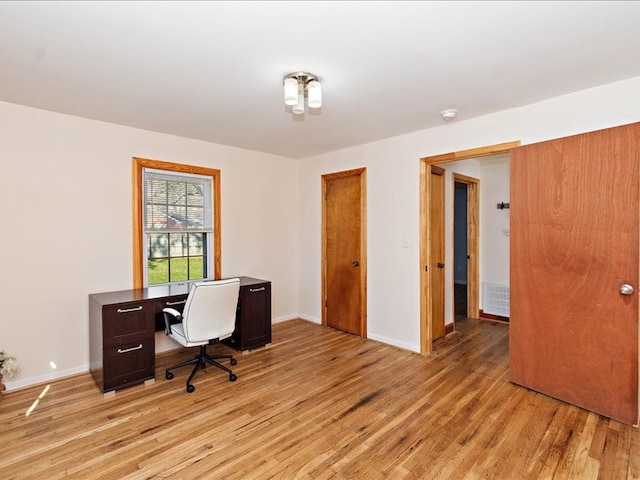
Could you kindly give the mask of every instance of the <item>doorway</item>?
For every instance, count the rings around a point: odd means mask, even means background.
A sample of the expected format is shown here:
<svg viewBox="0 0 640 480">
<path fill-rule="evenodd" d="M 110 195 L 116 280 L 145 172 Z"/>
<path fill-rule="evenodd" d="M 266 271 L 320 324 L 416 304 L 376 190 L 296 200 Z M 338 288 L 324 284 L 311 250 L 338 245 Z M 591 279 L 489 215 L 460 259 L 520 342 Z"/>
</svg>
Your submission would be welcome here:
<svg viewBox="0 0 640 480">
<path fill-rule="evenodd" d="M 420 263 L 421 267 L 420 286 L 420 344 L 421 354 L 428 355 L 432 352 L 434 339 L 432 334 L 433 322 L 431 308 L 431 278 L 428 270 L 431 263 L 431 244 L 432 234 L 430 225 L 431 219 L 431 191 L 430 178 L 432 165 L 503 154 L 508 154 L 511 149 L 520 145 L 520 141 L 516 141 L 479 148 L 422 158 L 420 166 Z M 469 257 L 467 265 L 467 316 L 471 318 L 479 318 L 479 243 L 477 239 L 479 235 L 479 206 L 478 202 L 479 190 L 479 183 L 478 179 L 461 175 L 456 175 L 455 180 L 466 184 L 468 200 L 467 205 L 469 216 L 467 220 L 468 229 L 467 236 L 469 240 L 467 247 Z M 476 238 L 472 244 L 471 238 Z M 476 202 L 473 207 L 471 202 Z"/>
<path fill-rule="evenodd" d="M 454 267 L 453 272 L 454 286 L 453 290 L 454 304 L 454 323 L 467 317 L 467 313 L 468 297 L 467 293 L 468 277 L 468 267 L 467 263 L 470 257 L 468 254 L 468 212 L 467 205 L 468 197 L 467 184 L 454 180 L 454 201 L 453 228 L 454 232 L 453 236 L 454 240 Z"/>
<path fill-rule="evenodd" d="M 457 316 L 456 305 L 459 301 L 462 318 L 476 318 L 480 317 L 479 306 L 479 263 L 480 259 L 479 242 L 480 179 L 453 172 L 452 176 L 454 184 L 454 271 L 453 279 L 454 323 Z M 460 286 L 456 281 L 456 268 L 460 263 L 462 272 Z M 456 235 L 456 228 L 461 229 L 460 235 Z"/>
<path fill-rule="evenodd" d="M 340 330 L 361 336 L 366 338 L 366 181 L 366 168 L 352 170 L 322 175 L 322 324 Z"/>
</svg>

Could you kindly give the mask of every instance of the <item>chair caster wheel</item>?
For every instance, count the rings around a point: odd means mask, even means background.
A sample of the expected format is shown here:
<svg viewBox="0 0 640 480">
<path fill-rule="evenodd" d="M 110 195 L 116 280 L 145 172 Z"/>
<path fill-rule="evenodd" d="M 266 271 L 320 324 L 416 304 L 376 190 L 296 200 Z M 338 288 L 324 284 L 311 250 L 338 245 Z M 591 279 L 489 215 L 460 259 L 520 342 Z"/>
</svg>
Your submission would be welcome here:
<svg viewBox="0 0 640 480">
<path fill-rule="evenodd" d="M 235 358 L 231 358 L 230 363 L 233 367 L 234 366 L 238 363 L 237 362 Z"/>
<path fill-rule="evenodd" d="M 195 386 L 191 384 L 188 384 L 186 388 L 186 391 L 189 393 L 193 393 L 195 390 Z"/>
<path fill-rule="evenodd" d="M 232 381 L 232 382 L 237 380 L 237 376 L 235 374 L 231 373 L 229 376 L 229 380 Z"/>
<path fill-rule="evenodd" d="M 171 372 L 167 371 L 165 375 L 165 378 L 168 380 L 170 380 L 174 378 L 174 374 Z"/>
</svg>

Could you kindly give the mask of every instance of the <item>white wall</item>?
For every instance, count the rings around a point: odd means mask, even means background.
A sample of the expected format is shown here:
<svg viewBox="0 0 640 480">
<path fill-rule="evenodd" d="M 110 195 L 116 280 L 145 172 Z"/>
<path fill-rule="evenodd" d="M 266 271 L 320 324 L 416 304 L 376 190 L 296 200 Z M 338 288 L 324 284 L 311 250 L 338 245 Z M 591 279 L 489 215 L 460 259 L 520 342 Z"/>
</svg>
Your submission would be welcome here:
<svg viewBox="0 0 640 480">
<path fill-rule="evenodd" d="M 23 369 L 6 384 L 9 389 L 88 369 L 89 360 L 88 319 L 88 293 L 132 288 L 132 156 L 221 169 L 222 264 L 223 276 L 246 275 L 272 280 L 272 310 L 274 321 L 297 317 L 299 257 L 298 228 L 298 162 L 291 159 L 68 116 L 0 102 L 0 196 L 2 232 L 0 236 L 0 290 L 2 297 L 0 348 L 16 356 Z M 49 361 L 55 362 L 57 370 L 50 368 Z"/>
<path fill-rule="evenodd" d="M 301 256 L 299 280 L 301 286 L 299 304 L 301 317 L 320 322 L 321 273 L 320 192 L 320 175 L 357 167 L 367 167 L 368 223 L 368 337 L 419 352 L 419 274 L 419 158 L 428 156 L 518 140 L 526 144 L 619 125 L 640 121 L 640 76 L 628 80 L 578 92 L 535 104 L 465 121 L 461 111 L 457 121 L 438 127 L 305 159 L 300 162 L 300 234 Z M 405 238 L 410 246 L 402 248 Z"/>
<path fill-rule="evenodd" d="M 481 184 L 480 203 L 480 268 L 481 272 L 480 287 L 482 289 L 482 283 L 487 282 L 509 286 L 509 209 L 499 210 L 496 205 L 501 202 L 510 203 L 509 174 L 509 156 L 502 156 L 498 158 L 479 159 Z M 480 299 L 482 309 L 482 290 Z"/>
</svg>

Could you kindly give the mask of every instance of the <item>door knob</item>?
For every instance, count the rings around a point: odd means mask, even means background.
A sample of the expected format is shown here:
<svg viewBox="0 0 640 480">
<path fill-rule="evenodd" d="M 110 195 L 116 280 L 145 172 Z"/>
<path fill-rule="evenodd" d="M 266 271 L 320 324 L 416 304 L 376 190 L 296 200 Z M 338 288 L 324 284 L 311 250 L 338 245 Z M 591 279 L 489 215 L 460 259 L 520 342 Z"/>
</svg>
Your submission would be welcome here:
<svg viewBox="0 0 640 480">
<path fill-rule="evenodd" d="M 438 262 L 437 264 L 437 268 L 443 268 L 445 267 L 444 263 L 442 263 Z"/>
<path fill-rule="evenodd" d="M 622 295 L 629 295 L 633 294 L 634 290 L 633 286 L 628 284 L 622 284 L 619 290 Z"/>
<path fill-rule="evenodd" d="M 358 261 L 354 261 L 353 263 L 352 261 L 352 267 L 357 267 L 359 266 L 359 262 Z"/>
</svg>

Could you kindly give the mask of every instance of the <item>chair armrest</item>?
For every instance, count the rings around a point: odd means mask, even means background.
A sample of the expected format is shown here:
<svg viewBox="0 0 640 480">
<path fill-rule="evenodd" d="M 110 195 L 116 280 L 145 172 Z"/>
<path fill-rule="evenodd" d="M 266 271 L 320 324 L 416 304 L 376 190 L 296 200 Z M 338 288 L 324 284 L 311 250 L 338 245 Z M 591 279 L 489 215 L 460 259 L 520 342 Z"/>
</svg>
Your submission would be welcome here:
<svg viewBox="0 0 640 480">
<path fill-rule="evenodd" d="M 171 333 L 171 319 L 175 320 L 182 321 L 182 316 L 180 312 L 175 309 L 171 308 L 165 308 L 162 310 L 165 322 L 165 334 L 168 335 Z"/>
</svg>

